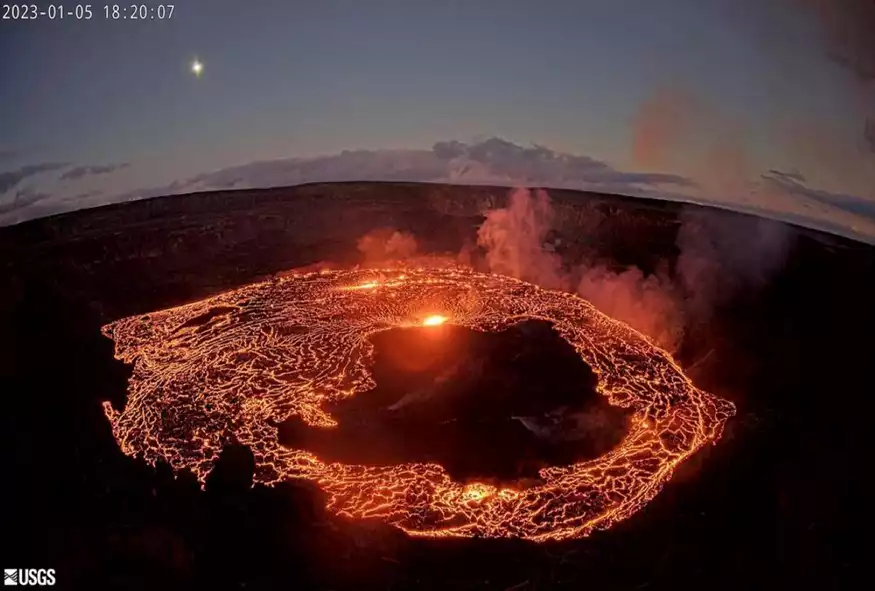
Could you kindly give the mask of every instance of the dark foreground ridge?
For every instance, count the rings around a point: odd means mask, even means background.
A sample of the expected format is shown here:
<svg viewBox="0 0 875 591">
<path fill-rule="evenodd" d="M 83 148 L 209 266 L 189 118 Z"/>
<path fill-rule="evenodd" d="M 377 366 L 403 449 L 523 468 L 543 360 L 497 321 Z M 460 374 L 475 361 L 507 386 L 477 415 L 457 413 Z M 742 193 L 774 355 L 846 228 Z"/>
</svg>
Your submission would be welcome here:
<svg viewBox="0 0 875 591">
<path fill-rule="evenodd" d="M 708 322 L 687 331 L 679 358 L 698 386 L 735 402 L 739 410 L 717 446 L 704 449 L 678 470 L 669 484 L 641 513 L 609 530 L 581 540 L 542 545 L 508 541 L 410 539 L 391 528 L 327 516 L 319 491 L 290 482 L 272 489 L 251 486 L 252 457 L 246 449 L 229 444 L 202 492 L 189 474 L 172 475 L 165 465 L 152 468 L 120 453 L 99 404 L 105 399 L 123 407 L 129 368 L 113 360 L 111 342 L 99 335 L 99 326 L 115 319 L 201 298 L 281 270 L 322 261 L 355 262 L 357 238 L 374 227 L 389 226 L 415 233 L 425 252 L 457 251 L 475 234 L 483 207 L 502 204 L 501 194 L 487 188 L 362 183 L 173 197 L 80 212 L 0 230 L 0 378 L 4 394 L 3 461 L 7 502 L 2 524 L 5 567 L 55 568 L 60 588 L 297 588 L 637 589 L 848 588 L 867 564 L 856 547 L 861 513 L 868 504 L 861 467 L 869 465 L 870 414 L 862 411 L 872 387 L 871 363 L 875 330 L 875 253 L 871 247 L 808 232 L 796 232 L 784 266 L 757 293 L 740 292 L 716 309 Z M 553 196 L 568 261 L 592 257 L 646 268 L 676 255 L 679 206 L 558 191 Z M 734 213 L 712 211 L 713 220 L 739 220 Z"/>
</svg>

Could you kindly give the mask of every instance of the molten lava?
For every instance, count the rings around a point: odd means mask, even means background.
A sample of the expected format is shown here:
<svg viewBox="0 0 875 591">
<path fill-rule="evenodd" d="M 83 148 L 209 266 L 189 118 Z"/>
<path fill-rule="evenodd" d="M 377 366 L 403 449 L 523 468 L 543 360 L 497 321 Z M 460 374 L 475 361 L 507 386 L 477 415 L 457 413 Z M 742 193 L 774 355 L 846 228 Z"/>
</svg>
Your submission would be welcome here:
<svg viewBox="0 0 875 591">
<path fill-rule="evenodd" d="M 423 320 L 423 326 L 438 326 L 444 324 L 447 320 L 446 316 L 436 315 L 432 315 L 427 317 Z"/>
<path fill-rule="evenodd" d="M 151 464 L 163 459 L 176 469 L 191 469 L 203 484 L 224 445 L 234 440 L 252 449 L 256 462 L 255 482 L 271 485 L 290 478 L 312 480 L 327 493 L 330 510 L 350 518 L 377 518 L 418 536 L 520 537 L 537 541 L 584 536 L 631 516 L 657 494 L 677 465 L 706 443 L 716 441 L 735 406 L 694 387 L 669 355 L 632 329 L 601 314 L 587 302 L 571 294 L 548 290 L 504 276 L 481 274 L 462 268 L 393 271 L 333 271 L 286 277 L 237 289 L 199 302 L 114 322 L 102 329 L 115 343 L 117 358 L 134 365 L 125 408 L 120 412 L 103 403 L 117 441 L 126 455 L 141 455 Z M 434 326 L 449 323 L 481 331 L 498 331 L 525 319 L 547 319 L 598 376 L 597 390 L 612 404 L 633 410 L 635 418 L 628 434 L 617 447 L 597 459 L 540 470 L 541 483 L 525 488 L 499 488 L 487 484 L 454 482 L 439 464 L 413 463 L 381 467 L 324 462 L 306 450 L 288 449 L 279 444 L 276 425 L 294 415 L 313 427 L 332 428 L 337 423 L 322 407 L 373 388 L 371 335 L 399 326 Z M 428 315 L 439 309 L 446 315 Z"/>
</svg>

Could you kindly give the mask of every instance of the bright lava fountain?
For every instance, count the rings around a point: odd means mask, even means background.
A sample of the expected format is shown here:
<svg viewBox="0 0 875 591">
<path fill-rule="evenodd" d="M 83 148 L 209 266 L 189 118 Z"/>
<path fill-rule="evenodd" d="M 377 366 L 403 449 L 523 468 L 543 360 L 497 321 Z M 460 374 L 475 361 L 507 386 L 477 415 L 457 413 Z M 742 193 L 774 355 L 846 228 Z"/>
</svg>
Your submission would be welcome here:
<svg viewBox="0 0 875 591">
<path fill-rule="evenodd" d="M 581 537 L 631 516 L 655 496 L 680 462 L 706 443 L 716 441 L 735 406 L 696 388 L 667 354 L 631 328 L 604 315 L 578 297 L 498 275 L 482 274 L 461 268 L 319 272 L 276 279 L 240 288 L 199 302 L 117 321 L 104 327 L 102 332 L 114 340 L 117 358 L 133 365 L 126 406 L 121 412 L 103 404 L 122 452 L 154 463 L 162 459 L 177 469 L 191 469 L 203 484 L 224 445 L 232 440 L 251 448 L 256 461 L 255 482 L 271 485 L 287 479 L 307 479 L 325 491 L 331 511 L 350 518 L 376 518 L 419 536 L 519 537 L 537 541 Z M 540 470 L 541 484 L 519 489 L 453 481 L 440 465 L 415 463 L 380 467 L 324 462 L 305 450 L 288 449 L 279 444 L 277 425 L 295 414 L 311 426 L 329 429 L 337 424 L 323 408 L 330 402 L 371 390 L 372 335 L 395 327 L 457 325 L 480 331 L 499 331 L 526 319 L 547 320 L 597 374 L 597 391 L 613 404 L 634 411 L 631 430 L 617 447 L 597 459 Z"/>
</svg>

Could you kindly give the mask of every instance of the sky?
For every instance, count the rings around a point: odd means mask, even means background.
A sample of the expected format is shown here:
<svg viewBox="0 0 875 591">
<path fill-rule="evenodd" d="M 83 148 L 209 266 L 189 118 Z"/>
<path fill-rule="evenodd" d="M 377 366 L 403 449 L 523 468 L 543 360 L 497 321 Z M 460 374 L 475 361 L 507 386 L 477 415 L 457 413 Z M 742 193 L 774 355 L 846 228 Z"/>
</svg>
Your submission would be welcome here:
<svg viewBox="0 0 875 591">
<path fill-rule="evenodd" d="M 866 117 L 875 111 L 870 65 L 875 13 L 870 0 L 831 3 L 812 0 L 568 0 L 393 1 L 178 0 L 169 20 L 107 20 L 102 5 L 94 5 L 91 20 L 0 21 L 0 150 L 0 225 L 119 200 L 217 187 L 366 178 L 560 185 L 711 202 L 828 220 L 832 225 L 875 236 L 875 125 L 866 136 Z M 435 143 L 461 141 L 464 148 L 437 155 Z M 195 59 L 204 65 L 199 77 L 190 68 Z M 674 175 L 667 178 L 625 177 L 638 174 Z M 605 169 L 617 173 L 605 183 Z"/>
</svg>

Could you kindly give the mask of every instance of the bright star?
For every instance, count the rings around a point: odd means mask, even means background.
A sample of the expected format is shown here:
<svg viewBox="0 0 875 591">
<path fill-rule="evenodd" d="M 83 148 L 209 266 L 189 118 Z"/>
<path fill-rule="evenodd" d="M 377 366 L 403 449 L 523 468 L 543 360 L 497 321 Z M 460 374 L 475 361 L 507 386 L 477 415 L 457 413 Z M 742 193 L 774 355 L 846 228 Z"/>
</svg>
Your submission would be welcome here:
<svg viewBox="0 0 875 591">
<path fill-rule="evenodd" d="M 191 71 L 195 74 L 196 78 L 201 76 L 203 69 L 203 64 L 198 59 L 194 59 L 191 65 Z"/>
</svg>

